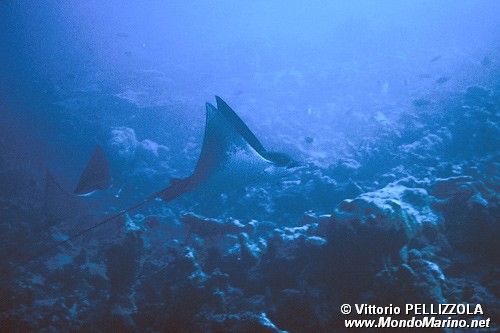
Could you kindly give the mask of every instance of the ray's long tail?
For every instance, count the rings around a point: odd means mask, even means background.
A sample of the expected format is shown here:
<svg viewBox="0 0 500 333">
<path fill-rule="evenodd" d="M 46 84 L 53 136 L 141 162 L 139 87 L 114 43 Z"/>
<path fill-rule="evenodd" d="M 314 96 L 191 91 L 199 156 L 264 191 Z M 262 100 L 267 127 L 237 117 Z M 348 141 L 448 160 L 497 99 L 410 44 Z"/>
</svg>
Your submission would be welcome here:
<svg viewBox="0 0 500 333">
<path fill-rule="evenodd" d="M 138 203 L 133 206 L 123 210 L 116 214 L 110 217 L 105 219 L 94 225 L 69 236 L 69 237 L 37 252 L 33 255 L 17 263 L 13 266 L 6 269 L 0 272 L 0 276 L 6 276 L 12 272 L 19 267 L 30 262 L 67 243 L 82 235 L 103 225 L 125 214 L 145 205 L 155 199 L 158 196 L 152 195 L 143 201 Z"/>
</svg>

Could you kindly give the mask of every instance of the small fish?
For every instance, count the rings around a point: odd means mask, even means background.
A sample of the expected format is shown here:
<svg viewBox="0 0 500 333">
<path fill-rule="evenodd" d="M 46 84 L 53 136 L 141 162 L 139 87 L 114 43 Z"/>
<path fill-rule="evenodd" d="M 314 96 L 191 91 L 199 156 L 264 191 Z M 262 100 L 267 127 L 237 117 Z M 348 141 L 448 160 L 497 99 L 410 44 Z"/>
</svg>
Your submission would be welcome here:
<svg viewBox="0 0 500 333">
<path fill-rule="evenodd" d="M 442 56 L 440 55 L 434 57 L 429 61 L 431 62 L 435 62 L 439 60 L 439 58 L 440 60 Z"/>
<path fill-rule="evenodd" d="M 450 79 L 450 77 L 444 76 L 439 78 L 434 82 L 437 84 L 442 84 L 448 82 Z"/>
</svg>

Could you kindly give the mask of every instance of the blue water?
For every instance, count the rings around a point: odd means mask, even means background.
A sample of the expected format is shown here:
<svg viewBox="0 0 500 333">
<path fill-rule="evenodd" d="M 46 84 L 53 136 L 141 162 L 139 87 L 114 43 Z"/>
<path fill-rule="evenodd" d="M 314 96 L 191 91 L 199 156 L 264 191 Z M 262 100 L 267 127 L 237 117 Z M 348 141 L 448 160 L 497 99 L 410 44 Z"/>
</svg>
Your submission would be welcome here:
<svg viewBox="0 0 500 333">
<path fill-rule="evenodd" d="M 481 304 L 485 312 L 477 318 L 491 320 L 491 329 L 498 328 L 500 313 L 499 207 L 500 3 L 493 1 L 315 1 L 307 4 L 299 1 L 66 1 L 24 2 L 0 0 L 0 173 L 1 301 L 0 331 L 183 332 L 343 332 L 345 318 L 339 309 L 343 303 L 389 305 L 454 303 Z M 169 186 L 173 178 L 185 178 L 193 173 L 202 147 L 205 124 L 205 102 L 215 103 L 215 94 L 225 99 L 268 150 L 283 152 L 306 166 L 286 177 L 205 196 L 187 195 L 167 204 L 158 199 L 42 255 L 36 254 Z M 113 184 L 110 195 L 88 209 L 65 208 L 68 217 L 54 223 L 47 216 L 46 169 L 67 193 L 73 190 L 96 144 L 101 145 L 109 161 Z"/>
</svg>

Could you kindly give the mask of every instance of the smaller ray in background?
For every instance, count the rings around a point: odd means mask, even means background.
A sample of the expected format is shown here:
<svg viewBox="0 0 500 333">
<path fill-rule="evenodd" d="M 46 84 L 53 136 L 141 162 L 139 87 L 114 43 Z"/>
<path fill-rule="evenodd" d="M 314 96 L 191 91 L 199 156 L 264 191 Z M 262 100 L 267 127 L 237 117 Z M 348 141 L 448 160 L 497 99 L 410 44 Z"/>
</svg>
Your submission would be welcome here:
<svg viewBox="0 0 500 333">
<path fill-rule="evenodd" d="M 103 201 L 106 197 L 111 195 L 107 191 L 111 186 L 111 179 L 108 161 L 101 147 L 97 144 L 92 155 L 82 173 L 75 189 L 72 193 L 63 189 L 49 170 L 47 170 L 47 174 L 45 190 L 45 214 L 51 225 L 52 224 L 74 217 Z"/>
<path fill-rule="evenodd" d="M 46 173 L 45 192 L 44 211 L 47 223 L 36 226 L 30 231 L 34 235 L 40 235 L 50 228 L 65 222 L 74 220 L 92 211 L 100 210 L 104 210 L 103 205 L 109 202 L 115 197 L 111 191 L 111 178 L 107 159 L 101 147 L 97 144 L 92 155 L 81 175 L 75 190 L 72 192 L 66 191 L 55 179 L 54 175 L 47 169 Z M 11 257 L 15 257 L 27 246 L 34 246 L 32 237 L 19 241 L 15 246 L 7 251 Z M 82 226 L 73 224 L 70 228 L 81 228 Z"/>
</svg>

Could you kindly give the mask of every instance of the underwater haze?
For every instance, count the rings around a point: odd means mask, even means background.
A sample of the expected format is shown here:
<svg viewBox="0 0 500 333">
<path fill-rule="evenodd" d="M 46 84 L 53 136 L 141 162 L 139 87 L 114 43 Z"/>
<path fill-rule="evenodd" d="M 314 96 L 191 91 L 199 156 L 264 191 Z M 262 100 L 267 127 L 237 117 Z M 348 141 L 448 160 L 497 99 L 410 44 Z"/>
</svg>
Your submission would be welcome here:
<svg viewBox="0 0 500 333">
<path fill-rule="evenodd" d="M 399 1 L 395 0 L 311 1 L 258 0 L 118 1 L 26 1 L 0 0 L 0 332 L 348 332 L 348 320 L 384 318 L 356 312 L 355 303 L 402 309 L 401 315 L 385 315 L 400 324 L 419 314 L 404 313 L 407 304 L 465 304 L 480 311 L 473 314 L 429 315 L 439 321 L 434 331 L 449 332 L 451 325 L 474 325 L 472 320 L 483 321 L 486 332 L 500 329 L 500 123 L 500 2 L 492 0 Z M 353 306 L 351 315 L 342 314 L 343 303 Z"/>
</svg>

